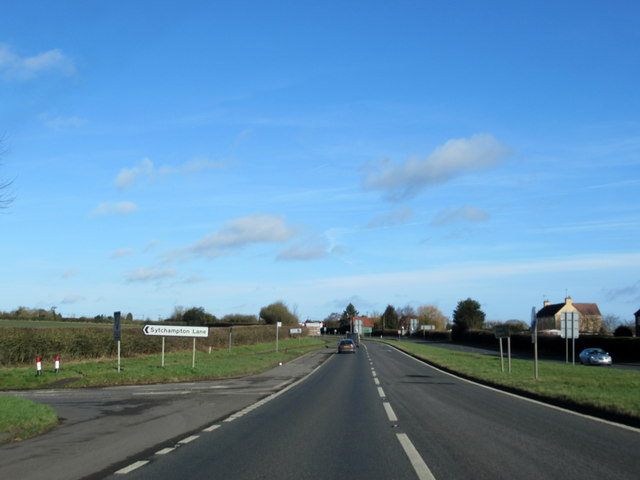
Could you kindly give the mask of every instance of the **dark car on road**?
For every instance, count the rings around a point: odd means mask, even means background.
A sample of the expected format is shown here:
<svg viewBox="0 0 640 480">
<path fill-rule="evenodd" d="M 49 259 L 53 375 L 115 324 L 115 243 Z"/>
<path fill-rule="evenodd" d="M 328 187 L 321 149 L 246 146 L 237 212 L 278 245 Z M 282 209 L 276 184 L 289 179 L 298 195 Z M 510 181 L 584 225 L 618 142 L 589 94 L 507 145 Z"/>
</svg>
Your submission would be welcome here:
<svg viewBox="0 0 640 480">
<path fill-rule="evenodd" d="M 356 353 L 356 345 L 354 341 L 350 339 L 344 339 L 339 342 L 338 347 L 338 353 Z"/>
</svg>

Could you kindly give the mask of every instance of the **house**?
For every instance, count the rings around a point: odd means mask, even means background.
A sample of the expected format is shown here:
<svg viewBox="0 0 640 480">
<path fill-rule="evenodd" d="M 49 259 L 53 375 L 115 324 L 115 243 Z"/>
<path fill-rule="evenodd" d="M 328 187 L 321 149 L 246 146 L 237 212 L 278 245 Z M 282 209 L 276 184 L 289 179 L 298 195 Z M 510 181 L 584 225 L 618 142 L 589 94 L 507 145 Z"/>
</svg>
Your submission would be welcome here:
<svg viewBox="0 0 640 480">
<path fill-rule="evenodd" d="M 582 332 L 597 332 L 601 328 L 602 322 L 602 315 L 596 303 L 574 303 L 571 297 L 566 297 L 564 303 L 552 304 L 548 301 L 545 301 L 543 307 L 536 315 L 537 330 L 559 330 L 561 326 L 561 314 L 564 312 L 577 312 L 579 316 L 579 330 Z"/>
<path fill-rule="evenodd" d="M 362 334 L 366 333 L 370 333 L 374 327 L 375 319 L 365 316 L 358 316 L 353 318 L 353 323 L 355 331 Z"/>
</svg>

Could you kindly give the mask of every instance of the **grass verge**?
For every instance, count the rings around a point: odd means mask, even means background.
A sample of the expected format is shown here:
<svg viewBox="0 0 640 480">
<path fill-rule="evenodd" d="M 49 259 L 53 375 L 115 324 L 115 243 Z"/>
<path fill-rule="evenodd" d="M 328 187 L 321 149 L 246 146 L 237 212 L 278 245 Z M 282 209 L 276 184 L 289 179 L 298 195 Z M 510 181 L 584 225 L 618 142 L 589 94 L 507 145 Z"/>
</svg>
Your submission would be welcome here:
<svg viewBox="0 0 640 480">
<path fill-rule="evenodd" d="M 512 370 L 509 374 L 506 354 L 504 360 L 505 372 L 502 372 L 500 357 L 460 352 L 421 344 L 394 342 L 385 342 L 429 363 L 461 376 L 527 396 L 588 413 L 640 426 L 640 372 L 636 371 L 614 369 L 606 367 L 590 367 L 545 361 L 539 361 L 538 379 L 534 378 L 534 360 L 511 359 Z"/>
<path fill-rule="evenodd" d="M 185 352 L 166 354 L 163 368 L 161 355 L 147 355 L 121 359 L 121 371 L 117 372 L 117 359 L 112 358 L 95 361 L 74 362 L 63 365 L 59 373 L 44 371 L 42 376 L 36 376 L 34 368 L 22 368 L 0 369 L 0 390 L 21 390 L 55 388 L 73 388 L 208 380 L 250 375 L 271 369 L 281 363 L 285 363 L 307 353 L 324 347 L 328 342 L 315 338 L 280 340 L 277 353 L 275 343 L 235 347 L 231 350 L 218 350 L 211 353 L 196 352 L 195 368 L 192 368 L 192 352 Z M 58 422 L 54 411 L 47 406 L 19 398 L 0 394 L 0 443 L 21 440 L 48 430 Z"/>
<path fill-rule="evenodd" d="M 58 422 L 58 416 L 51 407 L 18 397 L 0 396 L 0 411 L 3 413 L 0 416 L 0 443 L 21 440 L 41 433 L 55 426 Z"/>
</svg>

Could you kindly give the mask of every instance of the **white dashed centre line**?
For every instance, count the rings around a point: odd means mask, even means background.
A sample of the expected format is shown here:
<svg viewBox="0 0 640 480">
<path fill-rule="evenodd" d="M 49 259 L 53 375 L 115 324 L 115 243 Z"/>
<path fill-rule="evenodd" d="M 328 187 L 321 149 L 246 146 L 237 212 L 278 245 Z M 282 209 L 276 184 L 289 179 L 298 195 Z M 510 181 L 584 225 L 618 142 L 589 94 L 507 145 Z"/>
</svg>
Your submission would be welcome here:
<svg viewBox="0 0 640 480">
<path fill-rule="evenodd" d="M 417 475 L 420 480 L 435 480 L 435 478 L 415 447 L 406 434 L 400 432 L 397 437 Z"/>
<path fill-rule="evenodd" d="M 122 469 L 115 472 L 115 474 L 127 474 L 149 463 L 149 461 L 138 461 Z"/>
</svg>

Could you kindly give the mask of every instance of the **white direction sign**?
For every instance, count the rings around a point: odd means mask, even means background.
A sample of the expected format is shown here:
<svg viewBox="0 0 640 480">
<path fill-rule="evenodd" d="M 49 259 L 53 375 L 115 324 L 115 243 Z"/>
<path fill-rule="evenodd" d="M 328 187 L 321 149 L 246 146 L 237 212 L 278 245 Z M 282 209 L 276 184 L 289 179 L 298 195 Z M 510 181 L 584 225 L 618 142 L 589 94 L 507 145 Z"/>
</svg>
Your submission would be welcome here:
<svg viewBox="0 0 640 480">
<path fill-rule="evenodd" d="M 572 339 L 579 338 L 579 317 L 577 312 L 561 312 L 561 325 L 560 332 L 561 338 L 565 338 Z"/>
<path fill-rule="evenodd" d="M 145 325 L 142 332 L 146 335 L 163 336 L 192 337 L 208 337 L 209 331 L 209 327 L 183 326 L 157 325 Z"/>
</svg>

